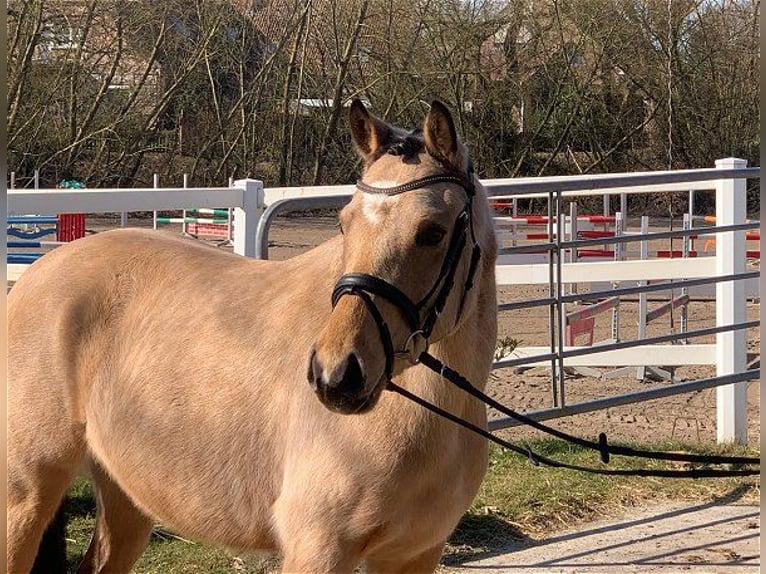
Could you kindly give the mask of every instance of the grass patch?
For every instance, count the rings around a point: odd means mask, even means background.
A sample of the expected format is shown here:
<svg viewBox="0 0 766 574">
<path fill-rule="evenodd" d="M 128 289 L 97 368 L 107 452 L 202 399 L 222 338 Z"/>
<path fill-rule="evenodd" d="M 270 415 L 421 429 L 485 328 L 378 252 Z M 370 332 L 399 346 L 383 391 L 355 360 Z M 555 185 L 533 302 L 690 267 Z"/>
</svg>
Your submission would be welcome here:
<svg viewBox="0 0 766 574">
<path fill-rule="evenodd" d="M 533 466 L 525 458 L 493 446 L 490 450 L 490 465 L 483 484 L 469 512 L 464 516 L 450 540 L 442 563 L 449 566 L 493 552 L 529 537 L 538 538 L 589 520 L 617 514 L 622 509 L 655 501 L 672 501 L 759 500 L 760 477 L 709 479 L 682 479 L 600 476 L 560 469 Z M 163 529 L 156 528 L 149 545 L 133 572 L 142 574 L 195 572 L 217 574 L 236 572 L 247 574 L 265 574 L 278 571 L 278 559 L 264 555 L 242 554 L 180 539 Z M 69 492 L 67 509 L 70 519 L 67 527 L 69 572 L 74 572 L 89 543 L 95 519 L 95 503 L 92 489 L 87 481 L 78 481 Z M 596 466 L 600 464 L 596 453 L 552 439 L 529 441 L 533 450 L 549 457 L 575 464 Z M 752 449 L 734 445 L 694 445 L 668 442 L 650 445 L 630 444 L 637 448 L 686 451 L 709 454 L 755 455 Z M 675 468 L 672 463 L 616 457 L 611 466 L 618 468 Z"/>
<path fill-rule="evenodd" d="M 209 574 L 230 574 L 234 572 L 242 574 L 267 574 L 278 571 L 279 559 L 265 554 L 238 554 L 232 551 L 180 538 L 160 526 L 156 526 L 152 534 L 149 545 L 132 571 L 138 574 L 186 574 L 190 572 L 197 572 Z M 67 525 L 67 574 L 74 574 L 89 544 L 95 524 L 96 506 L 94 492 L 90 482 L 84 479 L 78 479 L 67 494 L 66 512 L 69 519 Z"/>
</svg>

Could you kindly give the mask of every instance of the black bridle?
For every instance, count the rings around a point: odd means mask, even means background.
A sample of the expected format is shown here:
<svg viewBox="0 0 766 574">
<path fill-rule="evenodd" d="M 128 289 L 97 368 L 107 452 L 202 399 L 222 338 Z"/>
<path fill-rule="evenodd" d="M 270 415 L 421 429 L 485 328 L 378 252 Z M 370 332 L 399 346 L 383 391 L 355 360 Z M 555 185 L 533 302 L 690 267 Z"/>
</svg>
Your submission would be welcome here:
<svg viewBox="0 0 766 574">
<path fill-rule="evenodd" d="M 610 469 L 581 466 L 554 460 L 536 453 L 529 447 L 519 447 L 433 404 L 392 382 L 394 360 L 398 357 L 408 358 L 414 365 L 419 363 L 437 373 L 444 379 L 491 407 L 525 424 L 574 444 L 598 451 L 604 464 L 608 463 L 611 455 L 656 459 L 698 464 L 728 464 L 736 467 L 758 465 L 760 461 L 757 457 L 699 455 L 686 453 L 647 451 L 629 447 L 609 444 L 604 433 L 599 434 L 598 442 L 586 440 L 555 429 L 510 409 L 491 398 L 428 352 L 428 341 L 455 282 L 455 275 L 469 236 L 473 244 L 470 264 L 455 322 L 459 321 L 467 293 L 472 287 L 481 252 L 474 233 L 472 203 L 476 193 L 471 167 L 464 176 L 446 174 L 430 176 L 390 188 L 376 188 L 359 181 L 356 188 L 365 193 L 391 196 L 426 187 L 435 183 L 452 183 L 461 186 L 466 192 L 467 200 L 455 223 L 450 241 L 437 280 L 422 299 L 416 304 L 398 288 L 385 280 L 365 273 L 348 273 L 340 277 L 332 293 L 333 309 L 343 295 L 353 295 L 361 298 L 377 326 L 386 357 L 387 389 L 503 447 L 528 457 L 533 464 L 575 470 L 604 475 L 621 475 L 667 477 L 690 477 L 697 478 L 760 475 L 760 468 Z M 395 351 L 388 326 L 371 296 L 375 294 L 390 302 L 400 311 L 411 331 L 401 351 Z M 418 354 L 413 340 L 421 336 L 425 343 L 425 350 Z M 407 348 L 413 342 L 412 351 Z M 426 309 L 429 301 L 434 302 Z"/>
<path fill-rule="evenodd" d="M 481 252 L 473 231 L 472 204 L 476 192 L 470 167 L 465 176 L 445 174 L 425 177 L 395 187 L 381 188 L 373 187 L 360 181 L 356 185 L 360 191 L 371 194 L 392 196 L 426 187 L 436 183 L 450 183 L 458 185 L 466 192 L 467 200 L 455 222 L 450 241 L 438 277 L 425 296 L 416 303 L 396 286 L 378 277 L 364 273 L 348 273 L 340 277 L 333 290 L 332 299 L 333 309 L 343 295 L 353 295 L 361 298 L 377 326 L 386 358 L 385 370 L 388 381 L 392 379 L 395 357 L 405 357 L 415 364 L 419 359 L 414 353 L 416 337 L 423 338 L 427 350 L 429 339 L 454 285 L 456 272 L 469 237 L 472 243 L 472 255 L 456 320 L 460 317 L 466 296 L 472 287 Z M 389 328 L 370 295 L 376 295 L 388 301 L 398 309 L 409 326 L 410 332 L 401 350 L 395 351 Z M 408 348 L 412 342 L 413 348 L 412 353 Z"/>
</svg>

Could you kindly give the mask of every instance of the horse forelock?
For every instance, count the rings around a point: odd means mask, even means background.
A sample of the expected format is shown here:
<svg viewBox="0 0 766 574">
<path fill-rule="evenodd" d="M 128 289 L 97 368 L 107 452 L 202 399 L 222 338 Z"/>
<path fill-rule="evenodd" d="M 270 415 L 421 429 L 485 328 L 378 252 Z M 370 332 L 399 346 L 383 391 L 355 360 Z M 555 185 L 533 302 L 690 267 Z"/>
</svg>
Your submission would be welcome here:
<svg viewBox="0 0 766 574">
<path fill-rule="evenodd" d="M 402 156 L 403 161 L 411 160 L 425 150 L 425 143 L 422 134 L 422 128 L 415 128 L 405 135 L 394 140 L 387 146 L 386 153 L 395 156 Z"/>
<path fill-rule="evenodd" d="M 400 136 L 391 140 L 368 158 L 363 171 L 362 180 L 373 185 L 373 181 L 384 181 L 389 183 L 388 187 L 392 187 L 422 178 L 437 175 L 453 175 L 464 178 L 472 178 L 472 163 L 468 149 L 461 141 L 458 145 L 457 165 L 447 165 L 439 159 L 430 154 L 427 149 L 422 134 L 422 130 L 418 128 L 409 132 L 402 132 Z"/>
<path fill-rule="evenodd" d="M 365 165 L 367 169 L 384 156 L 389 155 L 400 157 L 403 163 L 412 163 L 418 160 L 421 155 L 432 157 L 427 151 L 424 136 L 423 129 L 419 127 L 414 128 L 408 131 L 402 128 L 392 127 L 389 136 L 383 144 L 366 158 Z M 451 168 L 464 174 L 470 164 L 469 154 L 466 147 L 460 141 L 458 145 L 460 165 Z"/>
</svg>

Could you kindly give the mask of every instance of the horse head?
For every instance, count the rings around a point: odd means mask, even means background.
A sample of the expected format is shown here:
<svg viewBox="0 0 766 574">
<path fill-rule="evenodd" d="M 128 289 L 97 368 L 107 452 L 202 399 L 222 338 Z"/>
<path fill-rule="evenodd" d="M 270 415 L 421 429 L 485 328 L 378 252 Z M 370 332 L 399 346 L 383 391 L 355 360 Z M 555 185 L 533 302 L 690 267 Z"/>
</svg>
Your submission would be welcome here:
<svg viewBox="0 0 766 574">
<path fill-rule="evenodd" d="M 368 112 L 359 100 L 352 102 L 349 116 L 354 145 L 366 165 L 355 195 L 339 215 L 342 241 L 341 275 L 332 295 L 333 311 L 310 350 L 308 380 L 323 404 L 333 411 L 348 414 L 365 412 L 373 407 L 390 379 L 415 363 L 427 346 L 456 331 L 476 309 L 479 289 L 471 289 L 481 273 L 493 267 L 496 248 L 486 196 L 474 175 L 467 149 L 459 139 L 449 110 L 441 103 L 434 100 L 421 128 L 410 132 L 391 126 Z"/>
</svg>

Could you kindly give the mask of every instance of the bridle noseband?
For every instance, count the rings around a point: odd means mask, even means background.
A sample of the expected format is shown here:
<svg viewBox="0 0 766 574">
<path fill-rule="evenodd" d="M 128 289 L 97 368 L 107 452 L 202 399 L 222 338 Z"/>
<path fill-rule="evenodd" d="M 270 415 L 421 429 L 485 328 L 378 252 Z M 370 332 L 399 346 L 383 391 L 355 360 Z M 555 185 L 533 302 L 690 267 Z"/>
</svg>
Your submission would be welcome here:
<svg viewBox="0 0 766 574">
<path fill-rule="evenodd" d="M 452 183 L 461 186 L 467 194 L 467 200 L 455 222 L 452 235 L 437 280 L 421 300 L 415 303 L 401 290 L 387 281 L 366 273 L 348 273 L 340 277 L 333 290 L 332 297 L 333 309 L 343 295 L 354 295 L 361 298 L 377 326 L 386 358 L 385 370 L 388 381 L 393 377 L 394 358 L 408 358 L 414 365 L 420 360 L 408 348 L 419 337 L 423 338 L 427 351 L 429 339 L 454 285 L 456 271 L 469 236 L 473 244 L 470 265 L 456 320 L 460 318 L 467 293 L 473 285 L 473 280 L 481 254 L 473 229 L 472 202 L 476 192 L 473 180 L 473 171 L 470 167 L 465 176 L 444 174 L 425 177 L 397 186 L 386 188 L 373 187 L 360 181 L 355 186 L 364 193 L 391 196 L 423 188 L 435 183 Z M 395 306 L 407 322 L 410 332 L 402 349 L 395 352 L 389 328 L 370 295 L 380 296 Z M 421 314 L 424 310 L 425 315 L 421 323 Z M 426 311 L 429 301 L 433 302 Z"/>
</svg>

